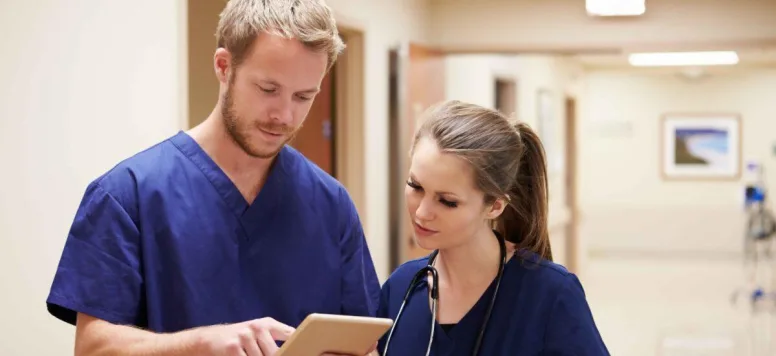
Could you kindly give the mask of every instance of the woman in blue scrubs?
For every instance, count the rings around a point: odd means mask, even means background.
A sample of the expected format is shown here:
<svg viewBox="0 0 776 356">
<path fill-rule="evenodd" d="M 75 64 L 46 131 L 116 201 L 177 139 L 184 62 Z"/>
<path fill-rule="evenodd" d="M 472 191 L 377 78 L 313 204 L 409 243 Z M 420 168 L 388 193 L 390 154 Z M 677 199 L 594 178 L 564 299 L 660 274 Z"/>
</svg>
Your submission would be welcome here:
<svg viewBox="0 0 776 356">
<path fill-rule="evenodd" d="M 581 285 L 576 276 L 552 261 L 547 225 L 548 217 L 547 178 L 543 148 L 537 135 L 523 122 L 513 126 L 502 113 L 457 101 L 449 101 L 429 110 L 422 126 L 413 140 L 411 165 L 405 191 L 407 205 L 417 243 L 423 248 L 436 251 L 427 257 L 405 263 L 397 269 L 383 285 L 378 315 L 395 320 L 394 327 L 379 341 L 378 350 L 383 356 L 404 355 L 609 355 L 608 351 L 598 331 Z"/>
</svg>

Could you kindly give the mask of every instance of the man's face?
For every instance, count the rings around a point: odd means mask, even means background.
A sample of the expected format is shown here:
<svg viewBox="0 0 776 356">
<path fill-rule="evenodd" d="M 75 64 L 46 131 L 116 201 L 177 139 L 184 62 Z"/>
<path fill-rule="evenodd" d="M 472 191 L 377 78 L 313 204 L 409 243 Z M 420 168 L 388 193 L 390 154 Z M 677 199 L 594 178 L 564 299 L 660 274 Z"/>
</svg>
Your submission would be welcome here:
<svg viewBox="0 0 776 356">
<path fill-rule="evenodd" d="M 311 107 L 327 68 L 327 54 L 312 52 L 298 41 L 262 34 L 255 41 L 251 50 L 237 69 L 233 68 L 227 80 L 227 89 L 223 97 L 222 116 L 227 130 L 234 141 L 249 155 L 258 158 L 270 158 L 275 156 L 287 142 L 293 139 L 300 128 Z"/>
</svg>

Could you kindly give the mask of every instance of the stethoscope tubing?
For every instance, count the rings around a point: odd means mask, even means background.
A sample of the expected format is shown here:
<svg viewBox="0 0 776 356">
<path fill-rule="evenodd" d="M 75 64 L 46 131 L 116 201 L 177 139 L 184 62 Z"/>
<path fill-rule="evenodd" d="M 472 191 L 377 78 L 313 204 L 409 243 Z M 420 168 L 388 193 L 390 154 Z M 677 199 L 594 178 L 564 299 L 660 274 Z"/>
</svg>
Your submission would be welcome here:
<svg viewBox="0 0 776 356">
<path fill-rule="evenodd" d="M 390 330 L 382 355 L 387 356 L 390 342 L 396 327 L 410 297 L 416 287 L 417 283 L 422 282 L 424 277 L 431 272 L 433 281 L 430 285 L 430 291 L 432 302 L 432 308 L 431 329 L 429 342 L 427 347 L 426 356 L 430 355 L 431 349 L 433 344 L 437 313 L 439 293 L 438 286 L 438 272 L 433 263 L 438 254 L 439 250 L 434 250 L 429 257 L 428 264 L 419 270 L 413 277 L 406 291 L 395 320 Z M 504 239 L 497 233 L 495 233 L 500 245 L 500 259 L 495 288 L 489 304 L 473 350 L 473 355 L 477 356 L 496 300 L 506 262 L 506 244 Z"/>
</svg>

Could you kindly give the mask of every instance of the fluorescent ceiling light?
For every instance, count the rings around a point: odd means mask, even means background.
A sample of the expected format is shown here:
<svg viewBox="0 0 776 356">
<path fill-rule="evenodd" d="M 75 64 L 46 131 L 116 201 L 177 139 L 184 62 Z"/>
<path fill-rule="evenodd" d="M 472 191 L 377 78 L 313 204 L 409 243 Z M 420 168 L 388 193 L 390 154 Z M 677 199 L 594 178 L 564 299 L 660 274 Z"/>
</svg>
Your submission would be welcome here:
<svg viewBox="0 0 776 356">
<path fill-rule="evenodd" d="M 634 16 L 643 15 L 645 12 L 645 0 L 586 0 L 586 10 L 589 15 L 598 16 Z"/>
<path fill-rule="evenodd" d="M 732 51 L 713 51 L 709 52 L 679 52 L 657 53 L 635 53 L 629 55 L 629 63 L 634 66 L 699 66 L 722 65 L 734 65 L 738 63 L 739 59 L 737 53 Z"/>
</svg>

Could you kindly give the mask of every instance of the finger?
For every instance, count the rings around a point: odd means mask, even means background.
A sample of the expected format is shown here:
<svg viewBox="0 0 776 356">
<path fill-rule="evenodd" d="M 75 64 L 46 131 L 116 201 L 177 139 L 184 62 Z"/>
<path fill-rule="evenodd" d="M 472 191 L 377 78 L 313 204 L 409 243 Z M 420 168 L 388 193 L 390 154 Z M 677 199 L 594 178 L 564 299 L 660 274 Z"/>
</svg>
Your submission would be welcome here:
<svg viewBox="0 0 776 356">
<path fill-rule="evenodd" d="M 264 356 L 270 356 L 275 354 L 279 349 L 275 340 L 267 329 L 260 329 L 257 334 L 257 338 L 258 344 Z"/>
<path fill-rule="evenodd" d="M 274 340 L 283 341 L 287 341 L 296 329 L 287 325 L 274 320 L 273 320 L 268 324 L 268 329 L 271 335 Z"/>
<path fill-rule="evenodd" d="M 246 355 L 247 356 L 264 356 L 257 342 L 254 334 L 251 330 L 247 330 L 247 332 L 241 332 L 239 336 L 242 348 Z"/>
</svg>

